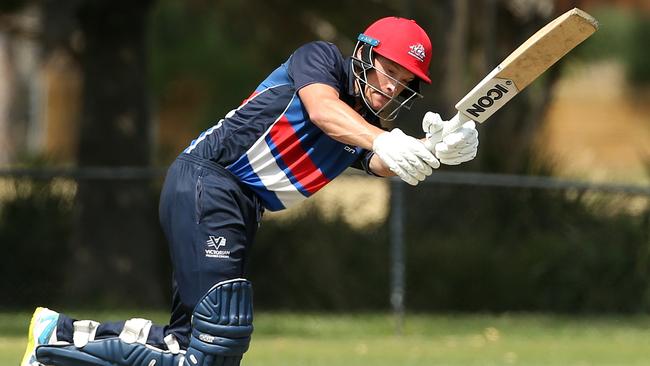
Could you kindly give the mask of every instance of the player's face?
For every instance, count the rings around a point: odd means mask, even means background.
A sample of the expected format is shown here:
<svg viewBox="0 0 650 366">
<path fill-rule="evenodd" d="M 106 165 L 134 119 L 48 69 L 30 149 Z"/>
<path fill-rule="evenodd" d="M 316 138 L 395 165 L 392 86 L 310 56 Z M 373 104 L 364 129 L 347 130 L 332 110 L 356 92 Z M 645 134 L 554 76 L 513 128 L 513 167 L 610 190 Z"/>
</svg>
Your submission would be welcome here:
<svg viewBox="0 0 650 366">
<path fill-rule="evenodd" d="M 369 72 L 367 82 L 379 90 L 366 86 L 364 93 L 371 106 L 375 110 L 379 110 L 383 107 L 394 97 L 400 94 L 409 83 L 415 79 L 415 75 L 400 65 L 380 55 L 376 55 L 374 62 L 375 67 L 377 71 Z"/>
</svg>

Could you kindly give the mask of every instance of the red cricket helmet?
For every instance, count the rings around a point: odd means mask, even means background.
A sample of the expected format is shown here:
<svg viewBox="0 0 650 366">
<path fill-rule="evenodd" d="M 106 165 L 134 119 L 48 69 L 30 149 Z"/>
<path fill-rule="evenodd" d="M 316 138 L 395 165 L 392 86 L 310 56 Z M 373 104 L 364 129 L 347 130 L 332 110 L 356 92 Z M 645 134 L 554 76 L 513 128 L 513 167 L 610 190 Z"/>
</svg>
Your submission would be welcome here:
<svg viewBox="0 0 650 366">
<path fill-rule="evenodd" d="M 411 72 L 423 81 L 429 84 L 432 82 L 429 76 L 429 67 L 432 55 L 432 47 L 430 39 L 426 33 L 414 20 L 398 17 L 386 17 L 376 21 L 367 28 L 364 33 L 359 36 L 359 40 L 366 42 L 373 46 L 373 51 L 402 66 Z"/>
</svg>

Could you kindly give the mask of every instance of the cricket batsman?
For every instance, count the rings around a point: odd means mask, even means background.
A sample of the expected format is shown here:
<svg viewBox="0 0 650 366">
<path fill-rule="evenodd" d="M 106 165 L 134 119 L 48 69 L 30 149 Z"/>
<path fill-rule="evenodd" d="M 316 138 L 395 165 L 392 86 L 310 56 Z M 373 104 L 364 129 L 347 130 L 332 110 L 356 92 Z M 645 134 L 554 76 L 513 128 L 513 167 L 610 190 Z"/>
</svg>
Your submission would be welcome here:
<svg viewBox="0 0 650 366">
<path fill-rule="evenodd" d="M 159 210 L 161 225 L 168 241 L 173 268 L 173 299 L 169 325 L 161 326 L 140 318 L 117 322 L 100 323 L 92 320 L 78 320 L 46 308 L 36 308 L 30 325 L 28 345 L 21 366 L 53 365 L 62 366 L 237 366 L 248 349 L 253 329 L 253 284 L 246 279 L 248 258 L 264 210 L 278 211 L 287 208 L 311 196 L 351 166 L 378 177 L 397 176 L 411 185 L 417 185 L 442 164 L 455 165 L 474 159 L 477 151 L 478 133 L 472 121 L 442 139 L 444 121 L 435 113 L 427 112 L 422 122 L 425 138 L 410 137 L 397 128 L 385 132 L 380 121 L 395 120 L 400 110 L 420 97 L 420 83 L 431 83 L 428 70 L 432 55 L 431 41 L 425 32 L 414 20 L 388 16 L 374 22 L 359 37 L 352 55 L 345 58 L 335 45 L 320 41 L 304 44 L 267 77 L 245 101 L 216 124 L 199 135 L 177 158 L 169 168 L 161 194 Z M 282 283 L 276 283 L 278 296 L 283 292 Z"/>
</svg>

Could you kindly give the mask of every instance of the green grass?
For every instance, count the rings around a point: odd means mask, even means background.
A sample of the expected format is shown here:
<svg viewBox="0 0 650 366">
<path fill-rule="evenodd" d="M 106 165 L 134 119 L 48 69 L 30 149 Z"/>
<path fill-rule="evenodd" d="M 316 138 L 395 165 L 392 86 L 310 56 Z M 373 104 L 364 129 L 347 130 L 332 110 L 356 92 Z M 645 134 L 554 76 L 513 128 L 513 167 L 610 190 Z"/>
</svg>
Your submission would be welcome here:
<svg viewBox="0 0 650 366">
<path fill-rule="evenodd" d="M 583 366 L 592 365 L 650 365 L 650 316 L 624 317 L 577 317 L 542 315 L 506 315 L 502 316 L 480 315 L 411 315 L 407 317 L 402 336 L 395 336 L 393 318 L 381 314 L 341 315 L 257 313 L 255 324 L 256 328 L 251 348 L 245 357 L 245 366 L 277 366 L 392 365 L 541 365 Z M 17 365 L 23 350 L 29 313 L 0 313 L 0 365 Z M 77 312 L 74 316 L 99 320 L 114 320 L 144 315 L 163 323 L 167 316 L 162 313 L 107 313 Z"/>
</svg>

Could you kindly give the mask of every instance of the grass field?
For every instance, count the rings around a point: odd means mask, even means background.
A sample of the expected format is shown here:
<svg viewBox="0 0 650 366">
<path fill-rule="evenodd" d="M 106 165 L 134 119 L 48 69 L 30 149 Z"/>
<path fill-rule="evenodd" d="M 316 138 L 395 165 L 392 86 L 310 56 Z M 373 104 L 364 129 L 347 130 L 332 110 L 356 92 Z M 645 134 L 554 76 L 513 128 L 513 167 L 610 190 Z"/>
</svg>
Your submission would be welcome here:
<svg viewBox="0 0 650 366">
<path fill-rule="evenodd" d="M 251 350 L 246 354 L 243 364 L 247 366 L 279 366 L 392 365 L 538 365 L 542 366 L 635 365 L 650 365 L 650 317 L 573 317 L 538 315 L 509 315 L 499 316 L 477 315 L 410 315 L 406 319 L 402 336 L 395 336 L 393 318 L 383 314 L 337 315 L 257 313 Z M 17 365 L 23 351 L 25 334 L 30 313 L 0 313 L 0 366 Z M 72 312 L 73 316 L 98 320 L 114 320 L 145 315 L 157 322 L 164 323 L 167 315 L 160 313 L 118 313 Z"/>
</svg>

